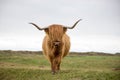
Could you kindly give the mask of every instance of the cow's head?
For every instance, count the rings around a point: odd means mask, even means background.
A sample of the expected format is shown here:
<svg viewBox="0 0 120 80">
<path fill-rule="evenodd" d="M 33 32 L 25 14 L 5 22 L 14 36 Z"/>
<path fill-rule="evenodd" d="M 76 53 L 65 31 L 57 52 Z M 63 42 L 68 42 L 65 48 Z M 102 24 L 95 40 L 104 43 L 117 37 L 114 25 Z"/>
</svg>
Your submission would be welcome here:
<svg viewBox="0 0 120 80">
<path fill-rule="evenodd" d="M 72 29 L 76 26 L 78 22 L 82 20 L 81 18 L 80 20 L 79 20 L 71 27 L 69 27 L 61 25 L 54 24 L 49 26 L 45 28 L 41 28 L 39 27 L 34 23 L 29 23 L 33 25 L 38 29 L 40 30 L 44 30 L 48 36 L 49 38 L 49 42 L 50 44 L 56 46 L 54 47 L 58 47 L 61 43 L 62 45 L 62 39 L 64 35 L 67 30 L 68 29 Z"/>
</svg>

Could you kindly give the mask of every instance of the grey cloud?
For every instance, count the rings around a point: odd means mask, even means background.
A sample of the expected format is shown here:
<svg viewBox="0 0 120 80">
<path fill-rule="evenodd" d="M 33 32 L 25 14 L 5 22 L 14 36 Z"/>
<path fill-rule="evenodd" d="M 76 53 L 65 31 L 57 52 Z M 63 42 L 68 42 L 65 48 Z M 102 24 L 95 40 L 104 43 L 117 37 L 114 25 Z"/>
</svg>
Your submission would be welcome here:
<svg viewBox="0 0 120 80">
<path fill-rule="evenodd" d="M 62 24 L 67 26 L 71 26 L 76 21 L 80 18 L 84 19 L 78 24 L 74 30 L 68 30 L 68 35 L 69 33 L 72 38 L 75 36 L 90 35 L 90 36 L 93 35 L 100 36 L 98 35 L 114 36 L 118 36 L 116 37 L 120 38 L 120 4 L 119 6 L 120 1 L 118 0 L 90 0 L 92 1 L 86 0 L 74 0 L 76 1 L 68 0 L 44 0 L 1 0 L 0 3 L 0 36 L 24 36 L 24 38 L 25 38 L 36 35 L 36 37 L 40 36 L 44 34 L 44 32 L 40 32 L 38 31 L 32 26 L 27 23 L 32 22 L 34 22 L 42 27 L 49 26 L 47 25 L 55 23 Z M 3 38 L 5 37 L 0 37 Z M 100 37 L 95 37 L 98 38 Z M 14 42 L 16 39 L 13 41 Z M 92 44 L 87 44 L 90 45 Z"/>
</svg>

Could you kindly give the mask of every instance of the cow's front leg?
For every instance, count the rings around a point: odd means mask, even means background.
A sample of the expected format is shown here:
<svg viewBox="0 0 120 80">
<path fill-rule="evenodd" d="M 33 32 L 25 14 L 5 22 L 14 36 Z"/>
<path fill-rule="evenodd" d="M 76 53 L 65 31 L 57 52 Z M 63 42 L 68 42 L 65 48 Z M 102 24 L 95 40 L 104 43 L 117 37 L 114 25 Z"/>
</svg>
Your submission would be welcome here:
<svg viewBox="0 0 120 80">
<path fill-rule="evenodd" d="M 53 75 L 55 74 L 56 66 L 54 60 L 55 59 L 50 59 L 51 66 L 51 70 Z"/>
<path fill-rule="evenodd" d="M 53 64 L 51 64 L 51 69 L 53 76 L 55 73 L 55 65 Z"/>
<path fill-rule="evenodd" d="M 57 60 L 57 66 L 56 70 L 59 71 L 60 69 L 61 60 L 61 56 L 58 56 L 56 60 Z"/>
</svg>

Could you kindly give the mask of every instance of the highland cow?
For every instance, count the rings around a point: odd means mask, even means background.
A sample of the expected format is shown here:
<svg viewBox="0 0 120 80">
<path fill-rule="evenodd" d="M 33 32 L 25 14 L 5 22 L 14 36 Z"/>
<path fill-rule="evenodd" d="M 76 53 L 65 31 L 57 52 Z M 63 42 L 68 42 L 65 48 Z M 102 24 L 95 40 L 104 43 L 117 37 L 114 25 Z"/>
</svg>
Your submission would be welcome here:
<svg viewBox="0 0 120 80">
<path fill-rule="evenodd" d="M 44 38 L 42 46 L 43 50 L 43 53 L 50 62 L 51 64 L 51 69 L 53 74 L 54 74 L 58 71 L 60 70 L 61 59 L 66 56 L 69 52 L 70 48 L 70 39 L 68 35 L 66 33 L 67 29 L 73 29 L 76 25 L 81 19 L 77 21 L 72 27 L 68 27 L 61 25 L 55 24 L 51 25 L 46 28 L 41 28 L 36 25 L 37 24 L 31 23 L 30 24 L 34 25 L 37 29 L 42 30 L 44 30 L 46 34 L 46 36 Z"/>
</svg>

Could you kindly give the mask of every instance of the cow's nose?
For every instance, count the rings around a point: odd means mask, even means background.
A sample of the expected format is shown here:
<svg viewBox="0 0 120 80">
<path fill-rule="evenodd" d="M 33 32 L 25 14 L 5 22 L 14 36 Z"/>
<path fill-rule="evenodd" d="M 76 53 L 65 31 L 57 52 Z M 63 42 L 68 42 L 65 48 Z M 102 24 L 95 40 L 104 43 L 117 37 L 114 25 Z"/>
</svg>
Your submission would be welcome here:
<svg viewBox="0 0 120 80">
<path fill-rule="evenodd" d="M 55 41 L 54 43 L 54 47 L 55 45 L 56 47 L 60 45 L 60 42 L 59 41 Z"/>
</svg>

